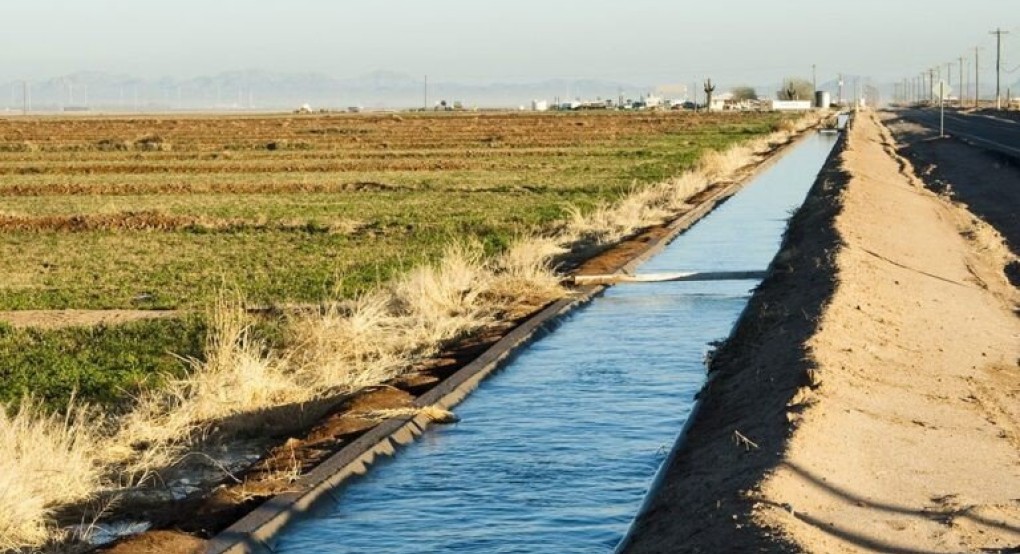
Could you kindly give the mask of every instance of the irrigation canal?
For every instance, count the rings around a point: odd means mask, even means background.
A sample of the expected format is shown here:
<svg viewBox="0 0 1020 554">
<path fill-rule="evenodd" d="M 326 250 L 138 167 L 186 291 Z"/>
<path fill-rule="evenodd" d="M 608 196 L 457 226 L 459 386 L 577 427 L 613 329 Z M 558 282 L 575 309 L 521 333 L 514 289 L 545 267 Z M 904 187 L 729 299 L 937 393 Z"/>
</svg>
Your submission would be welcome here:
<svg viewBox="0 0 1020 554">
<path fill-rule="evenodd" d="M 419 440 L 332 493 L 311 512 L 285 529 L 270 546 L 278 553 L 351 552 L 573 553 L 612 552 L 628 529 L 654 477 L 694 404 L 694 396 L 706 378 L 703 361 L 711 342 L 727 338 L 757 281 L 735 281 L 662 283 L 617 286 L 561 321 L 557 329 L 528 347 L 458 407 L 459 424 L 431 428 Z M 730 199 L 643 266 L 641 272 L 764 270 L 775 255 L 788 217 L 803 201 L 837 138 L 819 134 L 807 137 Z"/>
</svg>

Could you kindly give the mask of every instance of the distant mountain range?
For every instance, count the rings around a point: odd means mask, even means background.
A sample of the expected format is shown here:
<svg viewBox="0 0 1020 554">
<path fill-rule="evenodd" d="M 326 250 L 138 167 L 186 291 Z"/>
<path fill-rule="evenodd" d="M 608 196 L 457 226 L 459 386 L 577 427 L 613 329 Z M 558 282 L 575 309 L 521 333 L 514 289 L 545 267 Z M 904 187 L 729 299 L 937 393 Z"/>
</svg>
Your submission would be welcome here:
<svg viewBox="0 0 1020 554">
<path fill-rule="evenodd" d="M 307 103 L 316 109 L 358 106 L 368 108 L 398 108 L 421 107 L 427 102 L 424 77 L 417 78 L 397 72 L 378 71 L 355 78 L 341 79 L 318 73 L 284 73 L 249 70 L 227 72 L 181 80 L 170 78 L 148 80 L 129 75 L 94 72 L 82 72 L 28 83 L 28 93 L 32 109 L 38 111 L 73 109 L 148 111 L 169 110 L 260 110 L 293 109 Z M 513 107 L 530 104 L 532 99 L 615 98 L 621 94 L 634 99 L 653 90 L 652 86 L 599 80 L 547 80 L 542 82 L 474 84 L 451 82 L 428 82 L 428 101 L 430 107 L 442 100 L 462 102 L 464 106 L 493 107 Z M 25 86 L 20 80 L 1 85 L 0 91 L 10 90 L 8 98 L 0 100 L 0 105 L 12 110 L 22 109 Z"/>
<path fill-rule="evenodd" d="M 426 104 L 425 78 L 389 71 L 379 71 L 353 78 L 336 78 L 320 73 L 288 73 L 248 70 L 184 79 L 165 78 L 154 80 L 128 75 L 97 72 L 81 72 L 28 83 L 27 91 L 32 111 L 57 111 L 83 109 L 110 111 L 227 110 L 293 110 L 307 103 L 314 109 L 342 109 L 353 106 L 369 109 L 390 109 L 420 107 Z M 556 100 L 624 98 L 635 99 L 657 90 L 658 86 L 593 79 L 581 80 L 556 79 L 527 83 L 487 83 L 429 82 L 427 102 L 430 108 L 444 99 L 449 103 L 460 102 L 467 107 L 496 107 L 511 108 L 529 105 L 532 99 Z M 20 81 L 10 81 L 0 86 L 0 110 L 21 110 L 26 86 Z M 663 96 L 686 99 L 687 94 L 683 85 L 664 86 Z M 856 76 L 844 76 L 844 99 L 853 99 Z M 820 89 L 830 91 L 835 101 L 839 85 L 834 80 L 818 84 Z M 776 84 L 756 88 L 760 97 L 773 97 L 776 92 Z M 877 86 L 886 99 L 892 99 L 894 85 L 886 83 Z M 990 97 L 995 91 L 983 82 L 982 96 Z M 1020 95 L 1019 82 L 1010 86 L 1015 95 Z"/>
</svg>

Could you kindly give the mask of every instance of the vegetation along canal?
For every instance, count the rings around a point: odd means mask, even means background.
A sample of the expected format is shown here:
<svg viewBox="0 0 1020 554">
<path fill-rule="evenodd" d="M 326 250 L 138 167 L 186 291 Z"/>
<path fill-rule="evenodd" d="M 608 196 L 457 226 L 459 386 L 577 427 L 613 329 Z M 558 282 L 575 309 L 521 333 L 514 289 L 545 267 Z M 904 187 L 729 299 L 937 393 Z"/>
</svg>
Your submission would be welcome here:
<svg viewBox="0 0 1020 554">
<path fill-rule="evenodd" d="M 611 552 L 624 536 L 656 472 L 678 435 L 705 378 L 704 358 L 712 342 L 726 337 L 746 304 L 755 281 L 619 285 L 563 320 L 556 330 L 530 346 L 456 409 L 461 421 L 455 425 L 431 428 L 421 439 L 348 484 L 275 539 L 274 552 L 539 552 Z M 788 217 L 803 201 L 837 138 L 816 134 L 806 138 L 741 191 L 640 268 L 642 272 L 765 270 L 776 253 Z"/>
</svg>

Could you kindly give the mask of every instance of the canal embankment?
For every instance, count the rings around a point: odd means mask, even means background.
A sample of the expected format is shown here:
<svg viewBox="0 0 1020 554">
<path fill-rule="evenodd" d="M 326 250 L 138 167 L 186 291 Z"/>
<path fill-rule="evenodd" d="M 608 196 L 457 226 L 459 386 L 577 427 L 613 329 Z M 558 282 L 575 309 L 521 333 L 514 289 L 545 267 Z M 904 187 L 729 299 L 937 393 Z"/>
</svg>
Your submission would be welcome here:
<svg viewBox="0 0 1020 554">
<path fill-rule="evenodd" d="M 793 219 L 770 275 L 758 290 L 733 335 L 712 360 L 708 385 L 700 392 L 701 406 L 630 536 L 625 552 L 910 552 L 1005 551 L 1020 544 L 1020 366 L 1020 322 L 1016 315 L 1018 291 L 1008 284 L 1002 268 L 1014 261 L 999 235 L 963 207 L 933 193 L 896 153 L 891 137 L 872 113 L 859 116 L 843 152 L 824 168 L 805 205 Z"/>
</svg>

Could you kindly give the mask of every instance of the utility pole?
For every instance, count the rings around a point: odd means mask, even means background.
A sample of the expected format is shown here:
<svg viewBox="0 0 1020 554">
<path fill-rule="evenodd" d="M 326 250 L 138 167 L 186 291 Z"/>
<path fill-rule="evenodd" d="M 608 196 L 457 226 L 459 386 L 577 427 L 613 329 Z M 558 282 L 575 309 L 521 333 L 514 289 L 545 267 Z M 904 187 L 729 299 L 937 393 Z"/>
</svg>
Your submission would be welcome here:
<svg viewBox="0 0 1020 554">
<path fill-rule="evenodd" d="M 843 94 L 844 80 L 841 72 L 838 76 L 838 105 L 842 107 L 843 101 Z"/>
<path fill-rule="evenodd" d="M 1010 33 L 1008 31 L 1004 31 L 1000 28 L 995 29 L 997 30 L 991 32 L 990 34 L 996 35 L 997 41 L 996 73 L 996 110 L 1001 109 L 1001 69 L 1002 47 L 1002 35 Z"/>
<path fill-rule="evenodd" d="M 961 109 L 964 107 L 964 98 L 965 94 L 964 83 L 964 57 L 960 55 L 959 60 L 959 105 Z"/>
<path fill-rule="evenodd" d="M 935 93 L 934 91 L 934 87 L 935 69 L 929 69 L 929 84 L 930 82 L 929 101 L 934 105 L 934 97 Z"/>
<path fill-rule="evenodd" d="M 940 138 L 945 138 L 945 126 L 944 124 L 945 118 L 944 116 L 945 112 L 944 108 L 945 104 L 946 90 L 946 86 L 944 81 L 940 81 L 939 86 L 939 94 L 940 102 L 939 100 L 940 110 Z"/>
<path fill-rule="evenodd" d="M 424 77 L 424 100 L 423 111 L 428 111 L 428 78 L 427 73 Z"/>
<path fill-rule="evenodd" d="M 980 90 L 979 85 L 980 81 L 979 70 L 979 53 L 980 47 L 975 47 L 975 107 L 976 109 L 980 108 Z"/>
<path fill-rule="evenodd" d="M 947 70 L 945 82 L 947 87 L 951 87 L 952 81 L 951 71 L 952 67 L 952 63 L 950 62 L 946 64 Z"/>
<path fill-rule="evenodd" d="M 812 64 L 813 90 L 813 94 L 817 92 L 818 91 L 817 80 L 816 64 Z"/>
</svg>

